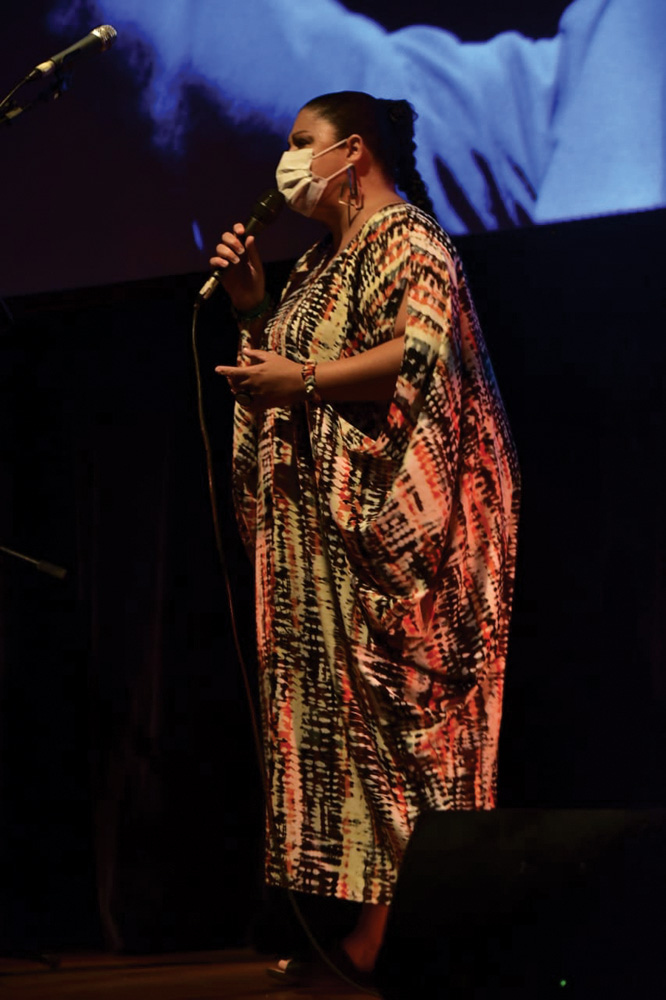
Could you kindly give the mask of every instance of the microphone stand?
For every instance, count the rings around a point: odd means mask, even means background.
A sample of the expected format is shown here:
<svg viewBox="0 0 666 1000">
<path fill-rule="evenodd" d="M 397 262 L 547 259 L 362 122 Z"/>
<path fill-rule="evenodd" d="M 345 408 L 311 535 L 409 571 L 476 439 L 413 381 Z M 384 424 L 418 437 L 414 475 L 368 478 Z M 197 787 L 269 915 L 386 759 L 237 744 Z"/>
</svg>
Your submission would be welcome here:
<svg viewBox="0 0 666 1000">
<path fill-rule="evenodd" d="M 60 958 L 47 952 L 33 951 L 29 949 L 9 950 L 0 949 L 0 956 L 9 960 L 30 962 L 45 966 L 52 970 L 58 969 L 60 965 Z M 0 553 L 22 562 L 32 565 L 37 571 L 46 573 L 62 581 L 67 577 L 67 569 L 43 560 L 38 560 L 0 544 Z"/>
<path fill-rule="evenodd" d="M 0 552 L 13 558 L 27 563 L 32 565 L 37 571 L 46 573 L 60 580 L 64 580 L 67 575 L 67 569 L 43 560 L 38 560 L 1 545 L 0 546 Z"/>
<path fill-rule="evenodd" d="M 13 100 L 15 94 L 25 85 L 30 82 L 30 78 L 26 77 L 13 87 L 4 99 L 0 103 L 0 125 L 10 126 L 15 119 L 38 104 L 56 100 L 68 89 L 70 79 L 69 74 L 57 70 L 54 77 L 46 87 L 40 89 L 34 97 L 20 104 Z M 67 569 L 44 560 L 37 559 L 0 544 L 0 553 L 13 559 L 30 565 L 39 572 L 45 573 L 61 581 L 67 577 Z M 27 950 L 8 952 L 0 951 L 0 955 L 17 960 L 35 962 L 54 970 L 60 967 L 59 957 L 44 953 Z M 13 320 L 4 302 L 0 301 L 1 311 L 8 320 L 10 328 Z"/>
<path fill-rule="evenodd" d="M 69 87 L 69 75 L 64 73 L 56 73 L 55 78 L 33 98 L 22 105 L 20 105 L 13 100 L 13 96 L 22 86 L 28 82 L 28 77 L 24 78 L 18 85 L 13 88 L 0 104 L 0 125 L 10 125 L 17 117 L 41 103 L 47 103 L 52 100 L 57 100 Z"/>
</svg>

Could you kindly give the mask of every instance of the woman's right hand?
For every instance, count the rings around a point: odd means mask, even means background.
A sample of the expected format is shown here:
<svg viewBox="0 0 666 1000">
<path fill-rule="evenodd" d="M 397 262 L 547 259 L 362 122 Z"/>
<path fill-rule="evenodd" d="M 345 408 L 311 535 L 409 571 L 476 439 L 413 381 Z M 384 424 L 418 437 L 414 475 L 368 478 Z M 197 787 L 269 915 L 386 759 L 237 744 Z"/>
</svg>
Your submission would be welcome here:
<svg viewBox="0 0 666 1000">
<path fill-rule="evenodd" d="M 236 223 L 233 227 L 233 232 L 227 231 L 222 234 L 221 241 L 216 247 L 216 255 L 210 259 L 211 266 L 222 271 L 221 283 L 229 295 L 234 307 L 241 312 L 252 311 L 265 297 L 265 281 L 263 265 L 255 245 L 255 236 L 249 235 L 243 245 L 241 238 L 246 230 L 242 223 Z"/>
</svg>

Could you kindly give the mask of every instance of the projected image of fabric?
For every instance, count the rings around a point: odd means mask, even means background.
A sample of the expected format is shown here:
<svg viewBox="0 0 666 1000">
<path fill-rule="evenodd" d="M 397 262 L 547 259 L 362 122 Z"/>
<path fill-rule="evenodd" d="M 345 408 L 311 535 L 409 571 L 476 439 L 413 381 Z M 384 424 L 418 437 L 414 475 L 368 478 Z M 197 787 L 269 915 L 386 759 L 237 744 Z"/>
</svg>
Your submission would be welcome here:
<svg viewBox="0 0 666 1000">
<path fill-rule="evenodd" d="M 92 17 L 115 24 L 124 39 L 141 38 L 152 53 L 153 73 L 146 99 L 162 135 L 175 132 L 184 86 L 198 83 L 214 96 L 229 119 L 285 134 L 297 110 L 315 94 L 344 89 L 361 89 L 382 97 L 406 97 L 420 114 L 417 124 L 418 162 L 443 226 L 454 233 L 652 208 L 666 204 L 664 121 L 666 10 L 665 0 L 576 0 L 564 11 L 556 37 L 533 40 L 509 31 L 483 43 L 464 43 L 441 27 L 416 25 L 390 33 L 373 20 L 351 12 L 335 0 L 245 0 L 244 4 L 217 0 L 101 0 L 87 5 Z M 64 5 L 66 11 L 83 5 Z"/>
<path fill-rule="evenodd" d="M 306 892 L 374 903 L 390 900 L 399 864 L 417 815 L 432 809 L 489 809 L 495 805 L 497 752 L 515 558 L 518 505 L 518 472 L 512 439 L 460 263 L 446 235 L 427 215 L 411 205 L 393 204 L 376 212 L 342 251 L 330 259 L 330 237 L 301 257 L 263 337 L 262 347 L 298 361 L 325 361 L 355 355 L 392 339 L 400 303 L 408 296 L 404 358 L 391 404 L 355 403 L 271 408 L 257 416 L 235 407 L 234 498 L 244 540 L 255 565 L 258 647 L 267 774 L 279 843 L 268 843 L 268 881 Z"/>
</svg>

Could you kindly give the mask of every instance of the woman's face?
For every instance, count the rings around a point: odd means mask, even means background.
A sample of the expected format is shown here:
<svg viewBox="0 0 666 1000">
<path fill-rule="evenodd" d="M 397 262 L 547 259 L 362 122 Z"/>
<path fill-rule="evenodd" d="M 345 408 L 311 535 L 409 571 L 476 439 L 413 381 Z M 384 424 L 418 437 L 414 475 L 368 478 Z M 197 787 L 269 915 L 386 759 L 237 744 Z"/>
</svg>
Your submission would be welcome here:
<svg viewBox="0 0 666 1000">
<path fill-rule="evenodd" d="M 289 139 L 289 149 L 312 149 L 314 156 L 340 141 L 337 136 L 333 125 L 325 118 L 308 109 L 303 109 L 299 113 L 294 123 Z M 347 150 L 344 145 L 339 145 L 315 159 L 312 164 L 312 172 L 316 175 L 322 177 L 330 176 L 346 164 Z"/>
</svg>

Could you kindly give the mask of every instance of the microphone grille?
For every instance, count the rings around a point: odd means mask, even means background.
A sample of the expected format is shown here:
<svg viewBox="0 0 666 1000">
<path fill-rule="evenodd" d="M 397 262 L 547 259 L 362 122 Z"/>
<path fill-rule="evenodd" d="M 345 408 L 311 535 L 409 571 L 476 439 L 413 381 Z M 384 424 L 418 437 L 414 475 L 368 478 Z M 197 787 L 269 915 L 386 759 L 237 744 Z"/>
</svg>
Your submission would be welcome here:
<svg viewBox="0 0 666 1000">
<path fill-rule="evenodd" d="M 258 200 L 253 207 L 250 215 L 255 219 L 263 226 L 273 223 L 277 218 L 284 205 L 285 201 L 284 195 L 276 189 L 268 189 Z"/>
<path fill-rule="evenodd" d="M 102 25 L 94 29 L 91 33 L 97 36 L 102 43 L 102 51 L 104 51 L 110 47 L 115 41 L 117 37 L 117 31 L 113 26 L 107 25 Z"/>
</svg>

